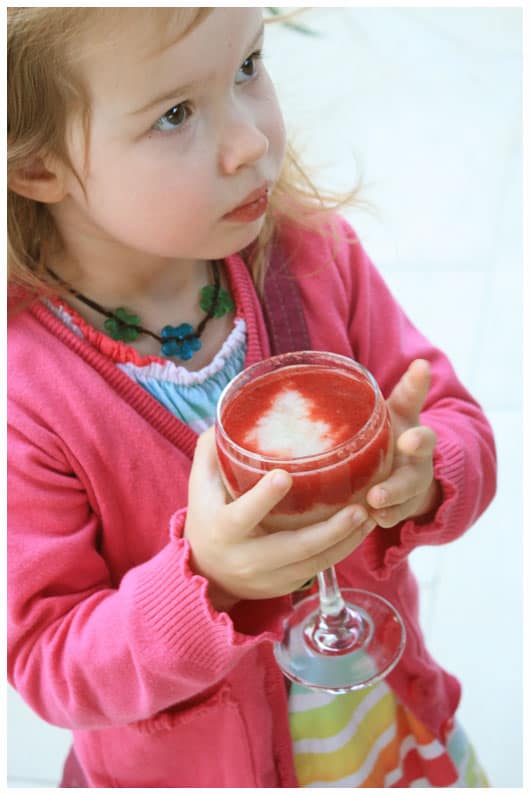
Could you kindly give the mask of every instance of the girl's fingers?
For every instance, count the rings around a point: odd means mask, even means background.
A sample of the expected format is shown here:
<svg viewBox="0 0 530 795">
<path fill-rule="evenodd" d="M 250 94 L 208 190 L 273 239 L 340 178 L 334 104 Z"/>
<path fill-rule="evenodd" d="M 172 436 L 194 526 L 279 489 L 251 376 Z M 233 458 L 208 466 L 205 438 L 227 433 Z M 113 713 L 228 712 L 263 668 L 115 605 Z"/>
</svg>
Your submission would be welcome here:
<svg viewBox="0 0 530 795">
<path fill-rule="evenodd" d="M 215 431 L 213 427 L 200 436 L 197 442 L 190 475 L 188 489 L 188 505 L 199 505 L 206 501 L 211 509 L 226 503 L 226 492 L 220 474 L 217 458 L 215 442 Z"/>
<path fill-rule="evenodd" d="M 376 510 L 386 509 L 405 503 L 419 495 L 427 489 L 432 480 L 432 468 L 430 464 L 420 469 L 416 464 L 404 464 L 394 471 L 387 480 L 379 484 L 369 491 L 367 495 L 367 505 Z"/>
<path fill-rule="evenodd" d="M 223 534 L 234 539 L 248 535 L 251 530 L 256 527 L 288 492 L 292 484 L 292 479 L 289 473 L 279 469 L 268 472 L 254 487 L 225 507 L 222 518 L 218 517 L 223 526 Z"/>
<path fill-rule="evenodd" d="M 291 593 L 313 577 L 320 571 L 343 560 L 360 545 L 366 536 L 376 525 L 371 519 L 366 519 L 364 523 L 345 537 L 311 557 L 288 563 L 283 559 L 277 567 L 272 566 L 269 554 L 274 548 L 273 544 L 280 538 L 304 533 L 304 530 L 283 533 L 281 532 L 252 540 L 250 543 L 254 545 L 254 552 L 249 558 L 247 549 L 244 562 L 239 560 L 239 571 L 243 573 L 243 585 L 238 591 L 240 598 L 258 599 L 263 598 L 264 594 L 278 596 Z"/>
<path fill-rule="evenodd" d="M 323 555 L 336 544 L 351 536 L 353 532 L 358 531 L 368 519 L 366 511 L 360 506 L 348 506 L 327 520 L 298 530 L 288 531 L 280 531 L 254 540 L 254 551 L 248 550 L 260 560 L 260 565 L 270 570 L 282 568 L 299 562 L 310 561 Z"/>
<path fill-rule="evenodd" d="M 396 467 L 387 479 L 371 488 L 367 495 L 367 503 L 371 508 L 378 509 L 396 505 L 416 496 L 428 486 L 432 478 L 432 456 L 437 440 L 436 433 L 426 426 L 417 426 L 406 431 L 400 436 L 397 442 L 397 448 Z"/>
<path fill-rule="evenodd" d="M 397 524 L 405 519 L 416 515 L 417 511 L 417 505 L 418 499 L 415 497 L 400 504 L 371 513 L 371 517 L 380 527 L 387 528 L 393 527 Z"/>
<path fill-rule="evenodd" d="M 212 515 L 216 514 L 216 519 L 220 526 L 218 530 L 225 540 L 238 538 L 245 535 L 261 521 L 288 491 L 291 485 L 291 476 L 281 470 L 274 470 L 268 473 L 250 490 L 232 502 L 228 502 L 217 459 L 214 428 L 211 428 L 199 437 L 196 448 L 189 480 L 189 505 L 202 507 Z"/>
<path fill-rule="evenodd" d="M 429 390 L 430 382 L 430 365 L 426 360 L 418 359 L 413 361 L 407 370 L 394 388 L 387 401 L 390 411 L 414 425 L 418 424 L 418 419 Z"/>
<path fill-rule="evenodd" d="M 413 458 L 421 458 L 432 457 L 433 452 L 436 445 L 437 439 L 436 433 L 430 428 L 426 426 L 419 426 L 419 425 L 402 433 L 396 442 L 397 452 Z"/>
<path fill-rule="evenodd" d="M 291 590 L 295 589 L 314 576 L 319 572 L 339 563 L 351 554 L 364 540 L 369 533 L 375 528 L 376 524 L 371 518 L 367 520 L 344 538 L 326 549 L 311 557 L 283 567 L 275 572 L 276 576 L 287 579 L 292 583 Z"/>
</svg>

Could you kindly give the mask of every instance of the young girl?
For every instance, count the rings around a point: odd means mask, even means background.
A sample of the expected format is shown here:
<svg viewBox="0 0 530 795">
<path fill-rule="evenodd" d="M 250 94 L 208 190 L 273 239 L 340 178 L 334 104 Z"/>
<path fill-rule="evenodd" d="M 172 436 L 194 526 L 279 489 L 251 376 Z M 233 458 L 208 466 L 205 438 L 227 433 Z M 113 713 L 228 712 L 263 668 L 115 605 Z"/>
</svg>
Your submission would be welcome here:
<svg viewBox="0 0 530 795">
<path fill-rule="evenodd" d="M 418 592 L 406 558 L 418 544 L 441 544 L 460 536 L 487 506 L 495 490 L 495 454 L 490 428 L 477 403 L 458 381 L 447 359 L 411 325 L 369 260 L 352 230 L 311 191 L 285 141 L 281 114 L 261 57 L 264 20 L 256 8 L 32 8 L 8 10 L 9 218 L 9 680 L 42 719 L 73 730 L 74 741 L 62 786 L 137 787 L 443 786 L 484 784 L 470 746 L 454 718 L 460 698 L 460 684 L 428 655 L 418 621 Z M 227 497 L 219 476 L 211 427 L 220 390 L 243 368 L 278 351 L 310 348 L 333 351 L 357 359 L 376 376 L 392 414 L 397 449 L 390 477 L 370 490 L 366 505 L 346 508 L 325 522 L 293 532 L 266 535 L 259 524 L 290 487 L 290 476 L 278 469 L 233 503 Z M 271 650 L 297 592 L 323 567 L 336 563 L 341 584 L 378 591 L 397 607 L 406 623 L 407 645 L 401 661 L 385 681 L 361 692 L 333 697 L 286 685 Z"/>
</svg>

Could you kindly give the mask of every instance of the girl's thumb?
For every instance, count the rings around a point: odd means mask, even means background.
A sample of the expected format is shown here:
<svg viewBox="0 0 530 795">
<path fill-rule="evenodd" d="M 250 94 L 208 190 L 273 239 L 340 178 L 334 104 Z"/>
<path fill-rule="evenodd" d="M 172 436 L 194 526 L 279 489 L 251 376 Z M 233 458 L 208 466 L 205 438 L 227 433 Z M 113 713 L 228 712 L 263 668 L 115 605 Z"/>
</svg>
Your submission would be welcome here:
<svg viewBox="0 0 530 795">
<path fill-rule="evenodd" d="M 215 430 L 213 426 L 199 437 L 196 447 L 189 479 L 189 504 L 197 500 L 202 501 L 206 499 L 215 497 L 224 501 L 224 489 L 217 460 L 215 436 Z"/>
<path fill-rule="evenodd" d="M 387 402 L 390 410 L 401 418 L 406 419 L 416 424 L 429 390 L 430 384 L 430 366 L 427 360 L 418 359 L 413 361 L 393 390 Z"/>
</svg>

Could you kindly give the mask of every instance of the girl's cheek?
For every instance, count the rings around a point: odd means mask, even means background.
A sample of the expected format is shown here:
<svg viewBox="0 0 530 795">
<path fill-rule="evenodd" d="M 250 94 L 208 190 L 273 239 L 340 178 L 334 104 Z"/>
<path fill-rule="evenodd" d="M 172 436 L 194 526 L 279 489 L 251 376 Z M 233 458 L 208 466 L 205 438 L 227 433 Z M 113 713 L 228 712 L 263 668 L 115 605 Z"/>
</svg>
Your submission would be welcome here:
<svg viewBox="0 0 530 795">
<path fill-rule="evenodd" d="M 269 105 L 266 110 L 261 119 L 260 128 L 266 136 L 269 142 L 269 157 L 272 155 L 277 162 L 282 162 L 286 148 L 286 132 L 283 117 L 279 108 Z"/>
</svg>

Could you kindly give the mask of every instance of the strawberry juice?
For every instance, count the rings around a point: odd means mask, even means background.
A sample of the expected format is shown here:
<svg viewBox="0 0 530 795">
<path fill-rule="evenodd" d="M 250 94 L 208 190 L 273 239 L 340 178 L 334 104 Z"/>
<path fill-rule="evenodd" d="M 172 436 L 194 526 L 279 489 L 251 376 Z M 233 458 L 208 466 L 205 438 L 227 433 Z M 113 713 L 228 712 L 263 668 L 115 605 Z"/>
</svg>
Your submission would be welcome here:
<svg viewBox="0 0 530 795">
<path fill-rule="evenodd" d="M 327 353 L 301 352 L 273 357 L 249 368 L 234 379 L 221 396 L 217 421 L 217 451 L 225 483 L 231 497 L 237 497 L 249 489 L 268 471 L 275 468 L 285 469 L 293 476 L 293 486 L 262 524 L 272 529 L 294 529 L 327 518 L 350 502 L 362 502 L 369 488 L 388 475 L 392 454 L 392 434 L 386 405 L 372 376 L 358 364 L 345 357 Z"/>
</svg>

